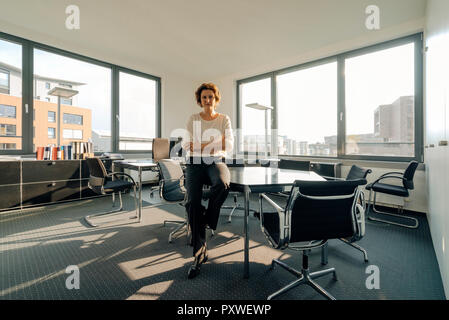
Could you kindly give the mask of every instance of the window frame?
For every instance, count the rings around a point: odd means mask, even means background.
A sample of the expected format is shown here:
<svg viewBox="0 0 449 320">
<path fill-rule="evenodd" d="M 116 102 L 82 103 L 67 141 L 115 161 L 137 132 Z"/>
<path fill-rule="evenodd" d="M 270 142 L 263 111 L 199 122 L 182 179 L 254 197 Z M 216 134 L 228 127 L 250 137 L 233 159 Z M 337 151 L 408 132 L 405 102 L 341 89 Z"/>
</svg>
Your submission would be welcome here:
<svg viewBox="0 0 449 320">
<path fill-rule="evenodd" d="M 237 128 L 242 129 L 242 111 L 240 85 L 271 77 L 272 121 L 272 129 L 277 130 L 279 125 L 278 120 L 277 91 L 276 76 L 316 66 L 334 61 L 337 61 L 337 110 L 336 118 L 337 124 L 337 157 L 319 156 L 295 155 L 285 154 L 280 157 L 319 159 L 328 160 L 336 159 L 405 162 L 415 160 L 419 162 L 424 162 L 424 131 L 423 108 L 423 32 L 383 42 L 323 58 L 292 66 L 250 77 L 242 79 L 236 81 L 236 100 Z M 414 138 L 414 157 L 384 156 L 362 155 L 345 155 L 346 123 L 345 96 L 345 59 L 379 51 L 398 46 L 407 44 L 414 43 L 414 58 L 415 63 L 414 68 L 414 109 L 415 113 L 414 120 L 415 127 Z M 237 153 L 246 155 L 248 152 L 242 152 L 240 145 L 241 137 L 237 137 L 238 148 Z M 277 137 L 274 137 L 275 141 L 272 141 L 272 145 L 277 145 Z"/>
<path fill-rule="evenodd" d="M 161 137 L 161 83 L 160 78 L 147 74 L 134 70 L 123 67 L 117 67 L 114 79 L 114 83 L 117 89 L 114 98 L 116 103 L 115 106 L 116 107 L 115 112 L 116 116 L 115 117 L 115 145 L 117 152 L 127 154 L 139 154 L 143 153 L 152 152 L 152 149 L 146 150 L 124 150 L 120 149 L 120 128 L 119 124 L 120 114 L 120 93 L 119 89 L 120 77 L 120 72 L 128 73 L 129 74 L 140 77 L 156 81 L 156 113 L 155 117 L 156 123 L 156 137 Z M 152 141 L 151 144 L 152 147 Z"/>
<path fill-rule="evenodd" d="M 156 137 L 161 137 L 161 78 L 156 76 L 103 61 L 33 41 L 5 33 L 0 32 L 0 40 L 12 42 L 22 46 L 22 137 L 22 150 L 0 150 L 0 155 L 26 155 L 33 154 L 33 118 L 34 102 L 33 98 L 34 60 L 34 49 L 42 50 L 51 53 L 56 54 L 106 68 L 111 69 L 111 77 L 110 81 L 111 87 L 111 104 L 110 108 L 111 112 L 111 141 L 110 152 L 120 152 L 126 154 L 139 154 L 152 152 L 152 150 L 128 150 L 124 151 L 118 149 L 119 143 L 118 120 L 119 122 L 119 102 L 118 98 L 119 88 L 118 76 L 120 71 L 148 78 L 156 81 Z M 104 152 L 96 152 L 95 155 L 99 155 Z M 25 110 L 31 110 L 28 114 Z"/>
</svg>

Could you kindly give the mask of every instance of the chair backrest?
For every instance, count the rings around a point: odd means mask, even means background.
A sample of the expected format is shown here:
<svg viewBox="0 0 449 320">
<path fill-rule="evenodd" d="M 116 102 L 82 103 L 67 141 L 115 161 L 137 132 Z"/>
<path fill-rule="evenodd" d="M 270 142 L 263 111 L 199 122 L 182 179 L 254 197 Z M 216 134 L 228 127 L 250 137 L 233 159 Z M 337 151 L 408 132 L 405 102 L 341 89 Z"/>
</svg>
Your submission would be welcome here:
<svg viewBox="0 0 449 320">
<path fill-rule="evenodd" d="M 287 221 L 290 221 L 290 232 L 288 240 L 289 243 L 316 240 L 323 240 L 350 237 L 354 235 L 356 229 L 355 212 L 356 198 L 359 191 L 357 186 L 367 184 L 365 179 L 358 180 L 328 181 L 295 181 L 287 206 Z"/>
<path fill-rule="evenodd" d="M 370 169 L 365 169 L 360 167 L 356 165 L 352 165 L 352 166 L 346 178 L 346 180 L 353 180 L 362 179 L 366 179 L 367 175 L 373 171 Z"/>
<path fill-rule="evenodd" d="M 280 159 L 278 166 L 278 168 L 283 169 L 288 169 L 305 171 L 309 171 L 310 169 L 310 161 L 294 160 Z"/>
<path fill-rule="evenodd" d="M 154 138 L 153 140 L 152 149 L 152 153 L 153 161 L 157 162 L 162 159 L 169 159 L 170 157 L 169 153 L 170 149 L 170 143 L 169 139 L 163 138 Z"/>
<path fill-rule="evenodd" d="M 225 162 L 228 167 L 245 167 L 245 164 L 244 159 L 238 158 L 239 159 L 235 158 L 231 159 L 226 159 Z"/>
<path fill-rule="evenodd" d="M 160 194 L 163 199 L 170 202 L 183 201 L 185 196 L 185 190 L 182 185 L 182 181 L 184 174 L 180 164 L 177 161 L 169 159 L 162 159 L 158 161 L 158 166 L 161 179 L 161 183 Z"/>
<path fill-rule="evenodd" d="M 99 194 L 101 194 L 101 187 L 104 185 L 107 174 L 106 168 L 100 158 L 94 157 L 92 158 L 88 158 L 86 159 L 89 170 L 89 180 L 88 185 L 90 189 Z"/>
<path fill-rule="evenodd" d="M 416 161 L 411 161 L 408 165 L 408 166 L 404 172 L 403 177 L 404 177 L 403 184 L 406 189 L 410 189 L 412 190 L 414 189 L 414 185 L 413 181 L 414 175 L 418 165 L 418 162 Z"/>
</svg>

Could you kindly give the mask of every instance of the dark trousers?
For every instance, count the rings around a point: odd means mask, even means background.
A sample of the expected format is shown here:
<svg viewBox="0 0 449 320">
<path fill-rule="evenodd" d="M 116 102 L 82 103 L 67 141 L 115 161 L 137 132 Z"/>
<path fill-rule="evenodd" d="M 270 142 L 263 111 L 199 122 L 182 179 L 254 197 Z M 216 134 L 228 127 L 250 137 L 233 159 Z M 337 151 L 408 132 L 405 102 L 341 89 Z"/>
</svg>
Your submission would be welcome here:
<svg viewBox="0 0 449 320">
<path fill-rule="evenodd" d="M 225 163 L 220 162 L 209 164 L 202 162 L 199 164 L 188 164 L 186 167 L 186 179 L 185 185 L 187 192 L 187 196 L 186 209 L 192 234 L 193 256 L 206 244 L 206 225 L 215 230 L 218 222 L 220 210 L 229 193 L 229 189 L 230 175 L 229 170 Z M 203 185 L 210 185 L 209 196 L 209 200 L 207 210 L 201 203 L 203 196 Z"/>
</svg>

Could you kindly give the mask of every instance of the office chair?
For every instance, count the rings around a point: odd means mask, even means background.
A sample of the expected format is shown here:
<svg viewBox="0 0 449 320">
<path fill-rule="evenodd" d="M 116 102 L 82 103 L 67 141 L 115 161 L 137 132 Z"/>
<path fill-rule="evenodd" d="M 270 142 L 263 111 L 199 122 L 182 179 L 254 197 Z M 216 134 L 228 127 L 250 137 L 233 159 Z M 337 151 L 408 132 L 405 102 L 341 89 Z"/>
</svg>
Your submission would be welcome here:
<svg viewBox="0 0 449 320">
<path fill-rule="evenodd" d="M 299 170 L 304 171 L 310 171 L 310 161 L 296 160 L 280 159 L 279 163 L 278 164 L 278 168 L 283 169 Z"/>
<path fill-rule="evenodd" d="M 128 174 L 120 172 L 115 172 L 107 173 L 106 169 L 100 158 L 88 158 L 87 160 L 90 176 L 89 178 L 88 187 L 97 194 L 100 195 L 112 194 L 119 193 L 120 208 L 106 212 L 89 215 L 84 217 L 85 222 L 93 227 L 96 227 L 106 223 L 115 222 L 118 219 L 100 224 L 92 222 L 90 219 L 96 217 L 102 216 L 115 215 L 119 213 L 123 210 L 123 206 L 121 193 L 132 188 L 134 189 L 134 194 L 136 215 L 137 216 L 125 219 L 134 219 L 139 217 L 137 211 L 138 207 L 137 203 L 136 184 L 133 178 Z M 125 176 L 132 181 L 116 180 L 110 180 L 107 178 L 115 177 Z M 113 196 L 113 207 L 115 203 L 115 199 Z"/>
<path fill-rule="evenodd" d="M 185 207 L 186 197 L 186 190 L 184 186 L 184 179 L 185 181 L 184 173 L 180 164 L 178 161 L 170 159 L 159 159 L 158 166 L 161 178 L 159 184 L 159 195 L 162 202 L 150 205 L 148 208 L 152 208 L 169 204 L 177 204 Z M 168 242 L 171 243 L 178 232 L 184 228 L 186 228 L 186 235 L 189 233 L 187 212 L 183 221 L 175 220 L 164 220 L 164 226 L 168 223 L 180 224 L 169 234 Z M 209 193 L 203 191 L 203 199 L 207 200 L 209 196 Z M 213 229 L 211 234 L 214 235 Z"/>
<path fill-rule="evenodd" d="M 362 252 L 364 256 L 364 261 L 368 263 L 368 256 L 366 250 L 362 247 L 355 243 L 363 238 L 365 234 L 365 215 L 367 207 L 364 194 L 363 192 L 360 192 L 357 201 L 357 205 L 355 209 L 357 218 L 356 231 L 352 237 L 348 238 L 340 238 L 341 241 Z M 367 175 L 371 173 L 373 170 L 363 168 L 353 164 L 345 180 L 353 180 L 366 179 Z M 327 180 L 344 180 L 340 178 L 326 177 Z"/>
<path fill-rule="evenodd" d="M 375 213 L 397 217 L 414 221 L 414 225 L 409 225 L 380 219 L 368 216 L 369 220 L 410 228 L 418 228 L 418 219 L 401 215 L 403 208 L 399 208 L 399 214 L 396 214 L 380 211 L 375 208 L 376 199 L 376 195 L 378 192 L 401 197 L 409 197 L 409 190 L 413 190 L 414 188 L 413 178 L 418 165 L 418 161 L 411 161 L 408 165 L 404 173 L 398 172 L 389 172 L 382 175 L 376 180 L 366 186 L 366 189 L 370 191 L 369 196 L 369 200 L 370 206 Z M 397 179 L 402 180 L 402 186 L 383 183 L 379 182 L 386 179 Z M 373 202 L 371 202 L 371 193 L 374 192 Z"/>
<path fill-rule="evenodd" d="M 303 258 L 301 272 L 276 259 L 272 260 L 271 269 L 278 265 L 295 275 L 298 279 L 267 297 L 270 300 L 300 284 L 307 284 L 313 288 L 322 295 L 331 300 L 336 300 L 333 296 L 317 284 L 313 279 L 332 273 L 336 281 L 337 278 L 335 268 L 313 272 L 309 272 L 308 259 L 309 250 L 324 246 L 328 239 L 335 239 L 352 237 L 355 233 L 356 217 L 355 210 L 357 198 L 360 191 L 358 186 L 366 183 L 365 179 L 360 180 L 338 181 L 295 181 L 286 207 L 282 208 L 265 194 L 261 194 L 259 199 L 260 213 L 260 224 L 262 231 L 273 248 L 281 250 L 289 248 L 293 250 L 302 251 Z M 277 212 L 263 212 L 263 200 L 275 208 Z"/>
<path fill-rule="evenodd" d="M 164 159 L 170 159 L 169 150 L 170 152 L 170 140 L 165 138 L 155 138 L 153 139 L 152 148 L 152 156 L 153 162 L 157 163 L 159 160 Z M 159 190 L 159 186 L 155 186 L 150 188 L 150 197 L 153 197 L 155 191 Z M 160 179 L 160 174 L 159 177 Z"/>
<path fill-rule="evenodd" d="M 184 207 L 186 199 L 186 190 L 184 187 L 184 173 L 179 162 L 169 159 L 159 159 L 158 166 L 160 178 L 158 187 L 149 192 L 154 192 L 155 190 L 159 190 L 159 196 L 162 202 L 150 205 L 149 208 L 157 207 L 162 205 L 173 204 L 177 204 Z M 175 234 L 184 227 L 187 226 L 187 217 L 182 221 L 174 221 L 168 220 L 164 221 L 164 226 L 168 223 L 173 223 L 180 225 L 169 234 L 168 242 L 171 243 Z"/>
<path fill-rule="evenodd" d="M 301 160 L 297 160 L 279 159 L 279 161 L 274 161 L 268 165 L 266 166 L 269 167 L 273 166 L 281 169 L 297 170 L 304 171 L 310 171 L 310 161 Z M 289 194 L 290 194 L 290 190 L 286 189 L 288 190 L 283 189 L 285 190 L 275 193 L 269 193 L 269 194 L 278 196 L 286 198 L 288 198 Z"/>
</svg>

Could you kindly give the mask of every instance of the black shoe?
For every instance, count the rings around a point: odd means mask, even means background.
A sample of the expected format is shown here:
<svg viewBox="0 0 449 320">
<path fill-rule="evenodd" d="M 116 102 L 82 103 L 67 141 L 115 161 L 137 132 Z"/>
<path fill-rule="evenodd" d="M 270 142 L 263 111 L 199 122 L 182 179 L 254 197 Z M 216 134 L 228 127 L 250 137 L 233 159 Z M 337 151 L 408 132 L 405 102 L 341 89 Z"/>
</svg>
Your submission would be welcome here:
<svg viewBox="0 0 449 320">
<path fill-rule="evenodd" d="M 204 246 L 203 252 L 196 257 L 193 263 L 190 267 L 188 273 L 188 279 L 192 279 L 196 277 L 200 272 L 201 264 L 205 263 L 208 259 L 207 250 Z"/>
</svg>

